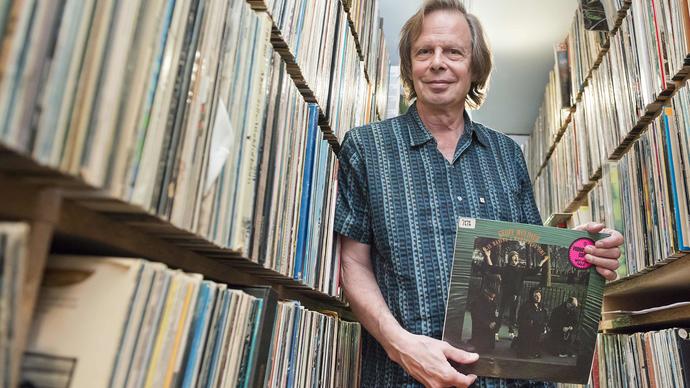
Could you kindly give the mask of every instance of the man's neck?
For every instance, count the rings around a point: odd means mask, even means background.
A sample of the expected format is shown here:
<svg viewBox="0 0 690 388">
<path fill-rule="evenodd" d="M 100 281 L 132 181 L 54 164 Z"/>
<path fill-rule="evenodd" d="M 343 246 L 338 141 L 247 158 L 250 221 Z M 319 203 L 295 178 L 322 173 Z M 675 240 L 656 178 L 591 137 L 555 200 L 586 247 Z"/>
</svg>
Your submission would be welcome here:
<svg viewBox="0 0 690 388">
<path fill-rule="evenodd" d="M 416 106 L 421 120 L 434 137 L 445 137 L 454 134 L 458 140 L 462 135 L 464 131 L 464 106 L 448 108 L 442 108 L 426 105 L 418 100 Z"/>
</svg>

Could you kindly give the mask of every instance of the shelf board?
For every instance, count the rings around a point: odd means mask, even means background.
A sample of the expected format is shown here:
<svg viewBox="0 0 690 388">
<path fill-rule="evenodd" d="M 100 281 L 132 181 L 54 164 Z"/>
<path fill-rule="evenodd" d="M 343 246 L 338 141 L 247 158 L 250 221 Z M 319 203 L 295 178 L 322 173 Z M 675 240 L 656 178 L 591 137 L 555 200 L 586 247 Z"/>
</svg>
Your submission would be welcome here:
<svg viewBox="0 0 690 388">
<path fill-rule="evenodd" d="M 681 257 L 677 258 L 670 258 L 654 267 L 650 268 L 646 270 L 607 284 L 604 290 L 604 295 L 609 298 L 641 298 L 647 295 L 656 296 L 662 294 L 677 293 L 681 293 L 680 298 L 690 296 L 690 252 Z"/>
<path fill-rule="evenodd" d="M 630 315 L 620 316 L 615 318 L 602 320 L 600 323 L 599 329 L 605 332 L 612 331 L 624 331 L 643 328 L 652 329 L 659 327 L 667 327 L 675 325 L 686 325 L 690 324 L 690 306 L 686 305 L 670 309 L 652 312 L 647 314 L 637 315 Z"/>
<path fill-rule="evenodd" d="M 690 77 L 690 65 L 686 64 L 667 84 L 665 89 L 660 92 L 655 101 L 647 106 L 644 115 L 641 116 L 636 124 L 628 133 L 615 150 L 610 155 L 609 160 L 618 160 L 624 156 L 632 147 L 635 142 L 644 134 L 650 123 L 656 119 L 662 112 L 665 105 L 670 101 L 680 88 L 682 88 Z M 690 54 L 685 59 L 686 62 L 690 61 Z"/>
<path fill-rule="evenodd" d="M 178 227 L 138 207 L 115 198 L 110 198 L 104 191 L 90 186 L 77 178 L 39 164 L 35 161 L 0 144 L 0 179 L 3 189 L 0 198 L 10 198 L 0 201 L 0 213 L 8 217 L 30 211 L 40 213 L 41 209 L 32 210 L 31 205 L 22 205 L 21 198 L 29 197 L 29 193 L 49 188 L 59 192 L 62 200 L 55 232 L 58 239 L 77 247 L 89 246 L 97 249 L 104 254 L 125 255 L 162 262 L 172 267 L 201 274 L 210 279 L 241 286 L 256 285 L 273 285 L 281 297 L 298 300 L 310 309 L 326 308 L 346 316 L 350 313 L 346 304 L 337 298 L 315 290 L 289 277 L 267 268 L 226 248 L 219 247 L 202 237 Z M 33 189 L 26 191 L 27 185 Z"/>
</svg>

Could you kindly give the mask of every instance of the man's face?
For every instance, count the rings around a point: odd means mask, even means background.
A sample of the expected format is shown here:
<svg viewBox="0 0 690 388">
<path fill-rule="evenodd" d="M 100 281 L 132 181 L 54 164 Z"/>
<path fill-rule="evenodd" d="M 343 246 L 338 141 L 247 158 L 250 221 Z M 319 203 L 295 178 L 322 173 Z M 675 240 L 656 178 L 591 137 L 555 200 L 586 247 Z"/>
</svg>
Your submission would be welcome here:
<svg viewBox="0 0 690 388">
<path fill-rule="evenodd" d="M 470 68 L 471 60 L 471 34 L 466 18 L 458 11 L 435 11 L 425 16 L 419 38 L 413 43 L 411 55 L 412 61 L 412 77 L 415 90 L 419 102 L 431 107 L 442 108 L 461 108 L 469 91 L 472 79 Z"/>
<path fill-rule="evenodd" d="M 510 264 L 513 266 L 517 266 L 519 262 L 519 258 L 517 254 L 513 254 L 510 259 Z"/>
<path fill-rule="evenodd" d="M 541 292 L 537 292 L 539 291 L 532 293 L 533 301 L 536 303 L 540 303 L 542 297 Z"/>
</svg>

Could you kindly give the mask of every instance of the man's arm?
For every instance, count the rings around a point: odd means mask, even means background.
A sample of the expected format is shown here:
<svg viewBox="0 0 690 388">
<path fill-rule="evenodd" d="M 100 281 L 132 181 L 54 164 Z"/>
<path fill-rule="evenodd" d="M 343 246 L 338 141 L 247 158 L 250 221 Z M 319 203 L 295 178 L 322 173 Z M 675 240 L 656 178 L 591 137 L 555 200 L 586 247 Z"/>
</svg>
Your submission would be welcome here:
<svg viewBox="0 0 690 388">
<path fill-rule="evenodd" d="M 386 304 L 375 278 L 370 256 L 370 246 L 341 235 L 341 283 L 352 310 L 360 322 L 366 329 L 383 347 L 390 359 L 402 366 L 411 376 L 428 387 L 467 387 L 476 380 L 476 375 L 465 376 L 453 368 L 448 361 L 449 359 L 459 363 L 472 363 L 478 359 L 478 355 L 455 348 L 445 342 L 425 336 L 412 334 L 404 329 L 397 321 Z"/>
</svg>

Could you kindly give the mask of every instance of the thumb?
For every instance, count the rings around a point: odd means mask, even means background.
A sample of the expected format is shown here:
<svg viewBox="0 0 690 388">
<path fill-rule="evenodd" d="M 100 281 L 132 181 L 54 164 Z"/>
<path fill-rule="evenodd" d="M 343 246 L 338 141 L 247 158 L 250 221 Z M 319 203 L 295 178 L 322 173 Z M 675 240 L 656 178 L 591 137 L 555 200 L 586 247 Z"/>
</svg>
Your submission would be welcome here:
<svg viewBox="0 0 690 388">
<path fill-rule="evenodd" d="M 454 361 L 461 364 L 468 364 L 476 362 L 480 356 L 476 353 L 471 353 L 454 347 L 447 342 L 443 349 L 443 352 L 447 359 Z"/>
</svg>

